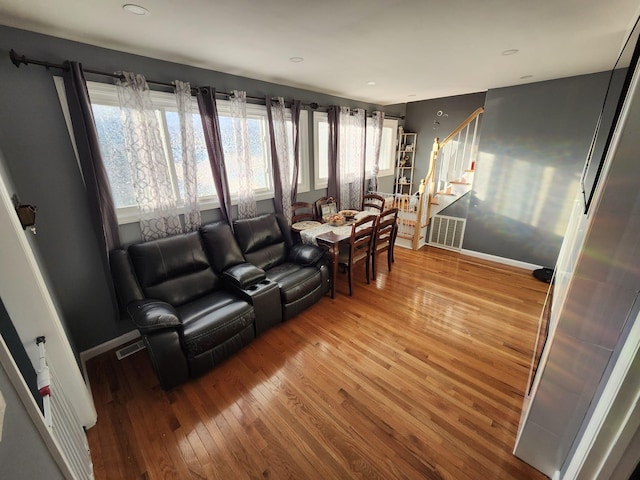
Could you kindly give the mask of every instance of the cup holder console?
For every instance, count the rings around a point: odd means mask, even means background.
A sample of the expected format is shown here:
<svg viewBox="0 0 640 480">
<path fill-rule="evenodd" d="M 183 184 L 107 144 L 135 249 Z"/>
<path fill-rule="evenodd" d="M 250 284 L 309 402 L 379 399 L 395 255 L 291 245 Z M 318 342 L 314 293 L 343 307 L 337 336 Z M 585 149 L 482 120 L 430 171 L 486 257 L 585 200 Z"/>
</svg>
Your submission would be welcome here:
<svg viewBox="0 0 640 480">
<path fill-rule="evenodd" d="M 282 310 L 280 292 L 279 287 L 277 283 L 268 279 L 264 279 L 247 287 L 242 290 L 242 296 L 255 307 L 256 312 L 260 312 L 260 315 L 256 315 L 256 335 L 260 335 L 267 330 L 282 321 Z"/>
</svg>

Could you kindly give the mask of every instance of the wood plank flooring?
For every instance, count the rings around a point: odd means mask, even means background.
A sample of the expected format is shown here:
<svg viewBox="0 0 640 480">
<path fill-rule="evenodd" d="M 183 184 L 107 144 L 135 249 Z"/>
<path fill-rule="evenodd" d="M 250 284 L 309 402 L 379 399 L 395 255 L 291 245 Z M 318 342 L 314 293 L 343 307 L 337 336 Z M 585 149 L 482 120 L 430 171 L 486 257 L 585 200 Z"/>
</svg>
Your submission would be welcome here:
<svg viewBox="0 0 640 480">
<path fill-rule="evenodd" d="M 88 361 L 87 369 L 98 414 L 98 424 L 87 432 L 97 479 L 398 479 L 542 479 L 546 477 L 512 455 L 539 317 L 548 285 L 534 279 L 530 272 L 427 246 L 417 253 L 397 247 L 392 273 L 381 267 L 376 281 L 366 286 L 363 269 L 354 276 L 354 296 L 349 298 L 346 275 L 339 273 L 336 299 L 326 297 L 304 313 L 268 331 L 208 374 L 166 393 L 159 387 L 145 350 L 119 361 L 112 351 Z"/>
</svg>

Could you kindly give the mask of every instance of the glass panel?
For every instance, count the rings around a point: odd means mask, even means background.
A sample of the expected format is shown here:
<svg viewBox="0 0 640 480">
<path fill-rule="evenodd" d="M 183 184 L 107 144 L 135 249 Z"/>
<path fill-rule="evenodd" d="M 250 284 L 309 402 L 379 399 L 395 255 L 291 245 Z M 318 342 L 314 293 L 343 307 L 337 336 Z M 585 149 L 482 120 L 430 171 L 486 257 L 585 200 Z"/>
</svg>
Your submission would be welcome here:
<svg viewBox="0 0 640 480">
<path fill-rule="evenodd" d="M 264 118 L 248 118 L 248 129 L 249 151 L 253 167 L 254 179 L 254 186 L 256 190 L 269 190 L 271 185 L 270 178 L 270 158 L 268 150 L 266 147 L 266 122 Z M 238 181 L 237 154 L 233 137 L 232 120 L 230 116 L 220 116 L 219 119 L 221 131 L 221 138 L 229 182 L 229 186 L 232 194 L 236 193 L 238 189 Z"/>
<path fill-rule="evenodd" d="M 318 138 L 317 142 L 318 152 L 318 179 L 328 179 L 328 152 L 329 130 L 328 121 L 320 121 L 317 126 Z"/>
<path fill-rule="evenodd" d="M 215 196 L 216 193 L 210 164 L 203 133 L 200 115 L 192 114 L 195 150 L 195 157 L 197 169 L 198 197 L 209 196 Z M 175 169 L 180 197 L 183 198 L 184 194 L 184 180 L 182 162 L 182 142 L 180 131 L 179 117 L 177 112 L 165 111 L 167 126 L 172 153 L 175 165 Z"/>
<path fill-rule="evenodd" d="M 394 159 L 394 148 L 393 141 L 394 127 L 388 126 L 383 126 L 380 150 L 379 169 L 379 174 L 387 170 L 393 169 Z M 370 119 L 367 120 L 366 155 L 366 169 L 367 175 L 371 175 L 373 171 L 373 136 L 371 132 Z"/>
<path fill-rule="evenodd" d="M 131 173 L 126 153 L 124 149 L 124 136 L 122 130 L 122 123 L 119 107 L 92 104 L 97 129 L 101 152 L 111 187 L 115 208 L 131 207 L 136 205 Z"/>
</svg>

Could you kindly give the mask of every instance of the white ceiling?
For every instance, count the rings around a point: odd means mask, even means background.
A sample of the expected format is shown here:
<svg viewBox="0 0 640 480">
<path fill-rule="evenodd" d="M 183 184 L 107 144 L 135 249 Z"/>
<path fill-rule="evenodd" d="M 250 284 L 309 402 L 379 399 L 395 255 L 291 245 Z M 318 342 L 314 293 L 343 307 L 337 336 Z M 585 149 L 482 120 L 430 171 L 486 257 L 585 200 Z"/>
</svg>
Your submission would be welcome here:
<svg viewBox="0 0 640 480">
<path fill-rule="evenodd" d="M 493 88 L 596 72 L 611 69 L 639 9 L 637 0 L 356 0 L 0 0 L 0 24 L 11 26 L 123 51 L 383 105 L 482 91 Z M 121 8 L 128 2 L 144 6 L 151 14 L 136 17 Z M 518 53 L 507 56 L 501 52 L 517 48 Z M 305 61 L 292 63 L 290 57 L 302 57 Z"/>
</svg>

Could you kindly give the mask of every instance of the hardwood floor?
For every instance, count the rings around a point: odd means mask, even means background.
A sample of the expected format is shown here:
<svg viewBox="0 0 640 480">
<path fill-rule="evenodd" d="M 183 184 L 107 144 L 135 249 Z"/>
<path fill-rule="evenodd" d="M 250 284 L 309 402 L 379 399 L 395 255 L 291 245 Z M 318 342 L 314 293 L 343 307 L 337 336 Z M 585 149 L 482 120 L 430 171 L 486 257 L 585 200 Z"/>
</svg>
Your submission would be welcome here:
<svg viewBox="0 0 640 480">
<path fill-rule="evenodd" d="M 380 267 L 375 284 L 365 285 L 363 271 L 356 271 L 353 297 L 349 297 L 346 275 L 339 273 L 336 299 L 326 297 L 304 313 L 268 331 L 208 374 L 166 393 L 159 387 L 145 350 L 119 361 L 111 351 L 89 361 L 87 367 L 98 414 L 98 424 L 87 432 L 97 479 L 351 479 L 542 479 L 546 477 L 512 455 L 540 312 L 548 285 L 534 279 L 530 272 L 427 246 L 417 253 L 396 247 L 396 260 L 391 273 Z"/>
</svg>

